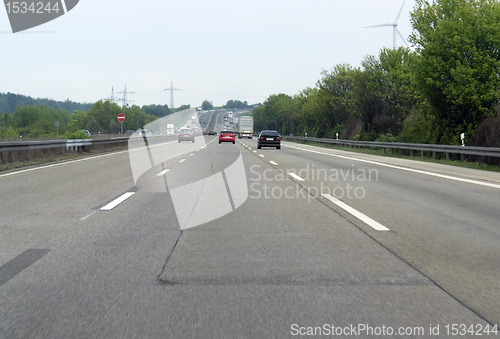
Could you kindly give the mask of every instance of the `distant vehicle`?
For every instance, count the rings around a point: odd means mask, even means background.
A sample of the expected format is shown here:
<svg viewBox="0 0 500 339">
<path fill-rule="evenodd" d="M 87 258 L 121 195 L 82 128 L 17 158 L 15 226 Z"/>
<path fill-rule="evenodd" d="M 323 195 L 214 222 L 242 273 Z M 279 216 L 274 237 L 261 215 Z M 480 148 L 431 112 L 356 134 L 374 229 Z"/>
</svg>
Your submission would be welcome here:
<svg viewBox="0 0 500 339">
<path fill-rule="evenodd" d="M 197 107 L 197 112 L 200 113 L 202 113 L 202 109 L 200 106 L 198 109 Z"/>
<path fill-rule="evenodd" d="M 91 134 L 88 130 L 80 130 L 88 136 L 92 135 Z"/>
<path fill-rule="evenodd" d="M 220 132 L 219 137 L 219 144 L 221 144 L 223 142 L 233 142 L 231 143 L 235 144 L 235 135 L 233 131 L 225 130 L 224 130 Z"/>
<path fill-rule="evenodd" d="M 194 131 L 190 129 L 181 129 L 178 136 L 178 142 L 181 143 L 181 141 L 190 141 L 193 143 L 195 142 L 195 138 Z"/>
<path fill-rule="evenodd" d="M 194 114 L 191 118 L 191 120 L 195 120 L 196 118 L 196 117 Z"/>
<path fill-rule="evenodd" d="M 209 131 L 208 135 L 217 135 L 217 132 L 212 130 L 213 131 Z"/>
<path fill-rule="evenodd" d="M 257 143 L 257 148 L 261 150 L 261 147 L 276 147 L 276 149 L 280 149 L 280 144 L 281 140 L 280 136 L 278 132 L 274 130 L 265 130 L 260 133 Z"/>
<path fill-rule="evenodd" d="M 161 131 L 158 131 L 154 134 L 158 136 L 162 135 Z"/>
<path fill-rule="evenodd" d="M 253 117 L 251 116 L 240 116 L 238 123 L 238 134 L 240 139 L 244 137 L 251 138 L 249 139 L 253 138 Z"/>
<path fill-rule="evenodd" d="M 175 128 L 174 124 L 167 124 L 167 133 L 165 134 L 170 135 L 176 134 L 175 133 Z"/>
<path fill-rule="evenodd" d="M 129 136 L 134 134 L 135 131 L 133 130 L 128 130 L 124 133 Z"/>
<path fill-rule="evenodd" d="M 140 134 L 147 136 L 151 136 L 152 134 L 149 130 L 145 129 L 142 129 L 140 132 Z"/>
<path fill-rule="evenodd" d="M 233 112 L 229 112 L 228 115 L 231 119 L 233 116 Z"/>
</svg>

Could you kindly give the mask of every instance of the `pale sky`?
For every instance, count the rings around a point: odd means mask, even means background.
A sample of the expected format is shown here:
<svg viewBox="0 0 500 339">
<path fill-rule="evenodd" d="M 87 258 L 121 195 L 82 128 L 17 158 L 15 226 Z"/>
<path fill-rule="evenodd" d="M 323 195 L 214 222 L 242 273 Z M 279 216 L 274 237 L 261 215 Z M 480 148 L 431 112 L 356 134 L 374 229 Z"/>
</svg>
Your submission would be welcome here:
<svg viewBox="0 0 500 339">
<path fill-rule="evenodd" d="M 252 103 L 263 102 L 270 94 L 285 93 L 293 96 L 307 87 L 314 87 L 324 69 L 329 70 L 339 63 L 348 63 L 357 67 L 366 55 L 378 55 L 381 48 L 393 46 L 393 27 L 367 28 L 362 27 L 394 22 L 404 0 L 253 0 L 249 1 L 163 0 L 130 1 L 108 0 L 81 0 L 75 8 L 61 17 L 45 24 L 20 33 L 12 34 L 6 11 L 0 8 L 0 92 L 10 92 L 35 97 L 82 102 L 92 102 L 110 97 L 112 85 L 118 98 L 126 83 L 127 89 L 136 93 L 127 97 L 137 105 L 153 104 L 170 105 L 170 92 L 162 89 L 169 88 L 171 83 L 180 90 L 174 92 L 174 106 L 185 104 L 198 107 L 206 98 L 218 107 L 231 99 Z M 399 31 L 407 39 L 411 32 L 409 17 L 414 5 L 414 0 L 406 0 L 398 24 Z M 404 45 L 398 35 L 397 46 Z"/>
</svg>

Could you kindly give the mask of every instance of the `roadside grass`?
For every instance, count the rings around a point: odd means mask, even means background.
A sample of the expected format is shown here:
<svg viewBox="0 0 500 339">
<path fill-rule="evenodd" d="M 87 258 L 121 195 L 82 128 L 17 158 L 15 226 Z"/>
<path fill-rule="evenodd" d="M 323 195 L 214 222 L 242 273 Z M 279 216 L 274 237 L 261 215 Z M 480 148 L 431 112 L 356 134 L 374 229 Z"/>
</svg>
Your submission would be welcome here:
<svg viewBox="0 0 500 339">
<path fill-rule="evenodd" d="M 113 148 L 105 149 L 100 149 L 92 150 L 84 152 L 73 153 L 62 155 L 58 155 L 42 157 L 38 157 L 30 160 L 7 163 L 0 164 L 0 172 L 5 171 L 21 168 L 46 164 L 50 163 L 61 162 L 71 160 L 88 156 L 111 152 L 127 150 L 129 146 L 118 146 Z"/>
<path fill-rule="evenodd" d="M 377 149 L 372 148 L 368 149 L 350 148 L 334 145 L 330 145 L 299 140 L 289 140 L 285 139 L 285 141 L 301 144 L 313 145 L 319 147 L 351 152 L 356 153 L 369 154 L 396 158 L 407 159 L 417 161 L 432 163 L 436 163 L 460 167 L 496 172 L 500 172 L 500 166 L 496 165 L 481 164 L 474 162 L 463 161 L 458 160 L 434 159 L 428 156 L 421 157 L 419 151 L 417 155 L 411 156 L 398 153 L 398 150 L 395 150 L 394 154 L 389 150 Z"/>
</svg>

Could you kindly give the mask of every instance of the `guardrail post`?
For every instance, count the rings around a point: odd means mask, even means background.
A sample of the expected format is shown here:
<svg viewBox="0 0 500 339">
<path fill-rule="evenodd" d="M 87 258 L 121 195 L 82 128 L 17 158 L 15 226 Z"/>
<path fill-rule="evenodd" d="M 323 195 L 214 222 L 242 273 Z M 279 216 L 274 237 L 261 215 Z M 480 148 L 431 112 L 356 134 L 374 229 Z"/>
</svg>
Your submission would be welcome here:
<svg viewBox="0 0 500 339">
<path fill-rule="evenodd" d="M 480 167 L 482 164 L 482 156 L 479 156 L 478 159 L 478 163 Z"/>
<path fill-rule="evenodd" d="M 414 150 L 410 149 L 410 157 L 413 157 L 413 151 Z"/>
<path fill-rule="evenodd" d="M 462 152 L 461 157 L 461 161 L 464 162 L 465 158 L 464 160 L 465 156 Z"/>
<path fill-rule="evenodd" d="M 449 153 L 447 151 L 446 153 L 446 160 L 449 161 L 450 159 Z"/>
<path fill-rule="evenodd" d="M 394 154 L 394 148 L 391 148 L 392 154 Z"/>
<path fill-rule="evenodd" d="M 424 158 L 424 152 L 425 151 L 421 150 L 421 158 Z"/>
<path fill-rule="evenodd" d="M 436 157 L 436 153 L 437 152 L 433 151 L 433 158 L 435 161 Z"/>
</svg>

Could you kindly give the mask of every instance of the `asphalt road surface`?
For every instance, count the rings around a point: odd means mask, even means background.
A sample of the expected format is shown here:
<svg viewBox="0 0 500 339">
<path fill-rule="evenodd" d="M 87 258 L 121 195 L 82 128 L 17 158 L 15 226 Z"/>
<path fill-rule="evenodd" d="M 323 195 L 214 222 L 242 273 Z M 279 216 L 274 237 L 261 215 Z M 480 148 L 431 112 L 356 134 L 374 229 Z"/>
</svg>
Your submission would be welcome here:
<svg viewBox="0 0 500 339">
<path fill-rule="evenodd" d="M 257 149 L 256 139 L 237 139 L 237 143 L 218 144 L 218 137 L 198 136 L 196 144 L 170 142 L 178 147 L 157 164 L 156 144 L 134 151 L 152 155 L 150 164 L 138 173 L 132 173 L 131 153 L 124 151 L 0 174 L 0 338 L 261 338 L 328 337 L 432 338 L 437 337 L 499 337 L 486 331 L 500 323 L 500 174 L 344 152 L 283 141 L 281 150 L 270 148 Z M 221 129 L 222 117 L 219 113 L 217 130 Z"/>
</svg>

